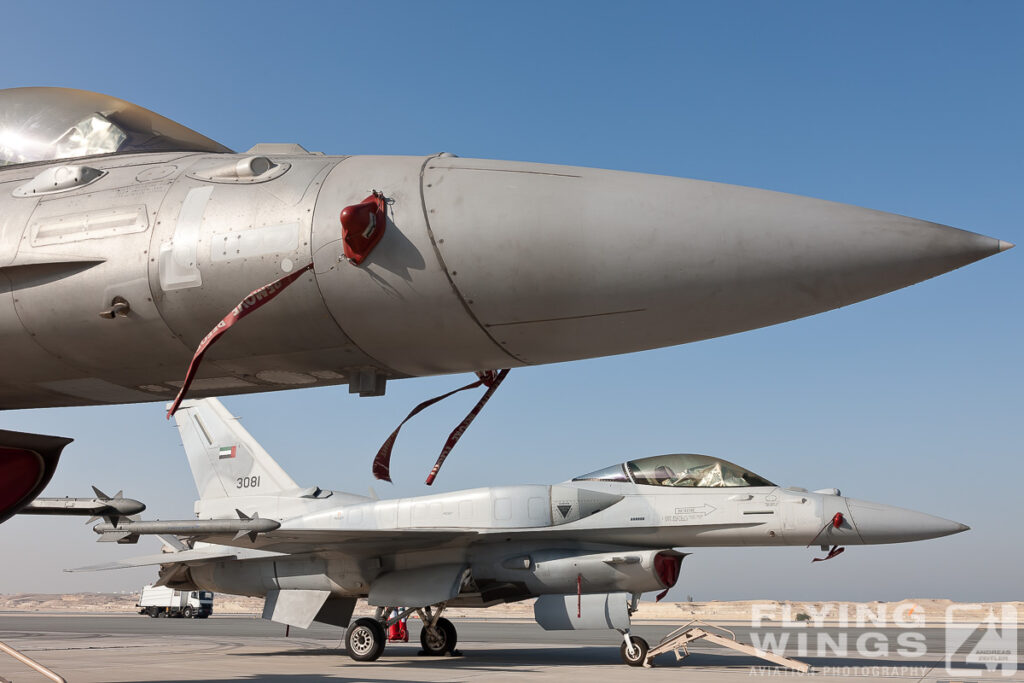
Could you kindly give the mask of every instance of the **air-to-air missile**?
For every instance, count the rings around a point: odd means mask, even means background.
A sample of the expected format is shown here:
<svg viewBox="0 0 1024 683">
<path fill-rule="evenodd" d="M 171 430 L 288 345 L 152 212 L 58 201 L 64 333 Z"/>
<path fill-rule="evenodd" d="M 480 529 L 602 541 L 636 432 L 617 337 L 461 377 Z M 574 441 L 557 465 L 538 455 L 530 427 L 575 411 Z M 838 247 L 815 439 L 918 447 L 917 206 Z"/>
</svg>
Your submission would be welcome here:
<svg viewBox="0 0 1024 683">
<path fill-rule="evenodd" d="M 37 498 L 22 508 L 19 514 L 71 516 L 89 516 L 88 524 L 102 517 L 112 524 L 117 524 L 122 517 L 130 517 L 144 511 L 147 507 L 138 500 L 123 497 L 122 490 L 111 497 L 94 487 L 95 498 Z"/>
<path fill-rule="evenodd" d="M 196 397 L 347 383 L 359 395 L 380 395 L 390 379 L 569 361 L 687 343 L 783 322 L 861 301 L 952 270 L 1013 246 L 1000 240 L 921 220 L 815 199 L 697 180 L 565 166 L 462 158 L 446 153 L 423 156 L 325 156 L 292 144 L 258 144 L 241 154 L 144 108 L 106 95 L 60 88 L 0 89 L 0 409 L 158 401 L 174 396 L 198 344 L 230 320 L 280 294 L 209 352 L 190 389 Z M 238 302 L 269 282 L 276 285 Z M 287 292 L 278 281 L 291 277 Z"/>
<path fill-rule="evenodd" d="M 220 534 L 234 534 L 234 540 L 248 536 L 251 541 L 255 541 L 257 534 L 272 531 L 280 527 L 280 522 L 269 519 L 261 519 L 257 512 L 251 517 L 236 509 L 237 518 L 170 521 L 154 520 L 150 521 L 134 520 L 123 522 L 110 522 L 96 525 L 93 530 L 101 536 L 100 541 L 124 543 L 135 543 L 140 535 L 147 534 L 157 535 L 168 534 L 192 537 Z"/>
</svg>

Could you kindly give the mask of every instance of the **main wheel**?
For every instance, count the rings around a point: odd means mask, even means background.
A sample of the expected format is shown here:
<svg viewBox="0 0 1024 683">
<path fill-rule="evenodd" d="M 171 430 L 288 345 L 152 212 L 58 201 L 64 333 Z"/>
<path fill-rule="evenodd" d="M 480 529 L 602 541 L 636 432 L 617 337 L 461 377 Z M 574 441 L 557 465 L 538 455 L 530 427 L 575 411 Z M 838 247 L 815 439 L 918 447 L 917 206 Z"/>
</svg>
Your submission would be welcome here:
<svg viewBox="0 0 1024 683">
<path fill-rule="evenodd" d="M 183 609 L 181 613 L 182 617 L 187 618 L 192 618 L 194 615 L 194 611 L 192 606 L 188 605 Z"/>
<path fill-rule="evenodd" d="M 457 641 L 457 632 L 453 624 L 448 619 L 441 617 L 432 629 L 426 626 L 421 629 L 420 642 L 425 652 L 437 656 L 452 652 L 455 648 Z"/>
<path fill-rule="evenodd" d="M 372 618 L 360 618 L 351 624 L 346 633 L 346 646 L 349 656 L 356 661 L 374 661 L 380 657 L 384 649 L 387 640 L 385 631 L 380 622 Z"/>
<path fill-rule="evenodd" d="M 630 640 L 632 644 L 633 648 L 627 648 L 625 640 L 620 647 L 620 654 L 623 660 L 627 665 L 634 666 L 642 666 L 646 658 L 649 649 L 649 645 L 643 638 L 636 636 L 630 636 Z"/>
<path fill-rule="evenodd" d="M 154 618 L 158 617 L 158 611 L 156 607 L 150 607 L 146 608 L 146 613 L 149 617 Z"/>
</svg>

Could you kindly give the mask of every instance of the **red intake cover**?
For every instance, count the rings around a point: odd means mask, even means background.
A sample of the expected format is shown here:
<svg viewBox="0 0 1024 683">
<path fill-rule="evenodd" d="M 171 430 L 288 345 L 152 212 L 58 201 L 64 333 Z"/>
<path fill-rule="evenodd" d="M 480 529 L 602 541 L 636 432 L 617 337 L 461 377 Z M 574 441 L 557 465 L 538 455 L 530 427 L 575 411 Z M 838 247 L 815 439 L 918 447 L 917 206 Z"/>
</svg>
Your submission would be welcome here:
<svg viewBox="0 0 1024 683">
<path fill-rule="evenodd" d="M 654 567 L 660 581 L 666 589 L 673 587 L 679 579 L 682 556 L 663 553 L 658 553 L 654 559 Z"/>
</svg>

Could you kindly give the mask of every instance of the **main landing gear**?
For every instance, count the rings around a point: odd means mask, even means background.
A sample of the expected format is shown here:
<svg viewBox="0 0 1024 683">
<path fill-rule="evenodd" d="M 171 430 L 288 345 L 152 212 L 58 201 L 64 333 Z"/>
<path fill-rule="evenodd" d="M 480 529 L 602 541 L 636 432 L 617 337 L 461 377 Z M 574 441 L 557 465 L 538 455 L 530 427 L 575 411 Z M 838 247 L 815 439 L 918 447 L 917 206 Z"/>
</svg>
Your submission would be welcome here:
<svg viewBox="0 0 1024 683">
<path fill-rule="evenodd" d="M 422 650 L 420 654 L 430 656 L 459 655 L 455 648 L 457 641 L 457 631 L 451 621 L 441 616 L 446 604 L 442 603 L 433 608 L 429 606 L 421 608 L 397 609 L 394 616 L 388 619 L 385 615 L 392 613 L 393 608 L 385 607 L 377 608 L 375 616 L 360 618 L 352 622 L 346 632 L 345 639 L 346 647 L 350 657 L 356 661 L 374 661 L 380 657 L 387 643 L 387 627 L 415 612 L 419 615 L 422 625 L 420 639 Z"/>
<path fill-rule="evenodd" d="M 349 656 L 356 661 L 373 661 L 379 658 L 383 652 L 387 639 L 385 629 L 381 622 L 377 619 L 368 617 L 355 620 L 347 629 L 345 638 L 346 646 Z"/>
<path fill-rule="evenodd" d="M 444 608 L 443 602 L 434 613 L 429 607 L 422 610 L 418 610 L 423 626 L 421 630 L 420 639 L 422 649 L 421 654 L 429 656 L 442 656 L 450 654 L 457 654 L 455 648 L 457 641 L 457 632 L 451 621 L 440 616 Z"/>
</svg>

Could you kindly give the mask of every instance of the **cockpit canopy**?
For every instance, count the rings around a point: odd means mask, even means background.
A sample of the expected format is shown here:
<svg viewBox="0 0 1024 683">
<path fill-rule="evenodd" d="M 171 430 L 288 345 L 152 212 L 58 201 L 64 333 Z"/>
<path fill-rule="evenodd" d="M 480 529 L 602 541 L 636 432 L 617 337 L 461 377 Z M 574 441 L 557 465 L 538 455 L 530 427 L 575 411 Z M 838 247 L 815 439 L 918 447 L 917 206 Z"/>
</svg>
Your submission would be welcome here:
<svg viewBox="0 0 1024 683">
<path fill-rule="evenodd" d="M 708 487 L 733 487 L 776 486 L 771 482 L 727 460 L 697 454 L 669 454 L 640 459 L 609 467 L 574 478 L 573 481 L 608 481 L 631 482 L 644 485 L 703 488 Z"/>
<path fill-rule="evenodd" d="M 230 153 L 230 149 L 162 116 L 126 101 L 93 92 L 62 88 L 30 87 L 0 90 L 0 167 L 31 163 L 117 153 L 166 152 L 172 151 Z"/>
</svg>

